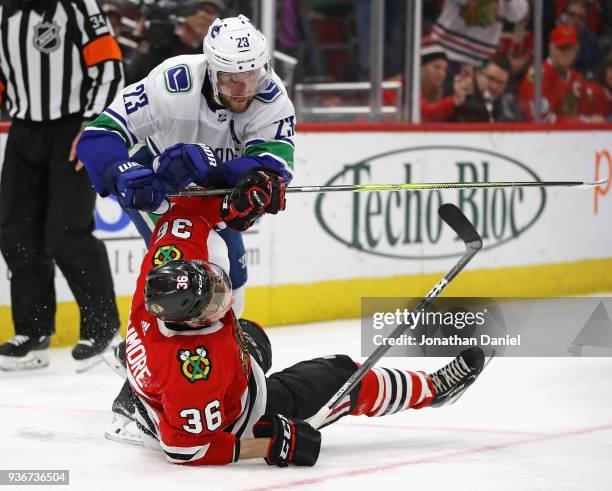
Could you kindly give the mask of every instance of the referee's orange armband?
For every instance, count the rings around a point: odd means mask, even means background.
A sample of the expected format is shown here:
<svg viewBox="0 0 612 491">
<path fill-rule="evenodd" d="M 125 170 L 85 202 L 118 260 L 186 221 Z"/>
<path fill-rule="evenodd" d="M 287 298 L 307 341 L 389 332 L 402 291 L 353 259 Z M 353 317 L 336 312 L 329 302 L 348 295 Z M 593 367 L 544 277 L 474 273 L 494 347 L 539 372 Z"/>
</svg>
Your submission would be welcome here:
<svg viewBox="0 0 612 491">
<path fill-rule="evenodd" d="M 104 61 L 113 60 L 122 61 L 122 54 L 119 45 L 113 36 L 109 34 L 97 38 L 85 45 L 82 51 L 86 66 L 90 67 Z"/>
</svg>

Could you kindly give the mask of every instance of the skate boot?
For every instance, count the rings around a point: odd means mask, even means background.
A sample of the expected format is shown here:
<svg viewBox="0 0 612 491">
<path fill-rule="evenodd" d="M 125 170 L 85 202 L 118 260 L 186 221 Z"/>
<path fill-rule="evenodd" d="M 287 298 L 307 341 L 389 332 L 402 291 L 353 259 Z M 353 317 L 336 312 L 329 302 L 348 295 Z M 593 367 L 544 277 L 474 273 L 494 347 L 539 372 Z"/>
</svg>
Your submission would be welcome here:
<svg viewBox="0 0 612 491">
<path fill-rule="evenodd" d="M 36 336 L 32 337 L 25 335 L 16 335 L 0 346 L 0 369 L 3 370 L 11 371 L 41 368 L 48 366 L 49 362 L 48 350 L 51 340 L 51 336 Z"/>
<path fill-rule="evenodd" d="M 137 397 L 126 380 L 120 392 L 113 402 L 112 407 L 112 419 L 105 432 L 105 438 L 114 441 L 137 445 L 143 445 L 142 436 L 135 419 L 136 405 Z"/>
<path fill-rule="evenodd" d="M 81 339 L 75 346 L 72 351 L 72 356 L 77 363 L 77 373 L 80 373 L 103 361 L 103 354 L 107 351 L 111 351 L 120 343 L 121 339 L 120 335 L 117 333 L 110 339 L 91 338 L 87 339 Z"/>
<path fill-rule="evenodd" d="M 429 376 L 435 388 L 435 395 L 429 407 L 438 407 L 454 403 L 476 379 L 482 371 L 485 365 L 485 358 L 483 350 L 479 347 L 472 347 L 462 351 L 455 359 Z"/>
</svg>

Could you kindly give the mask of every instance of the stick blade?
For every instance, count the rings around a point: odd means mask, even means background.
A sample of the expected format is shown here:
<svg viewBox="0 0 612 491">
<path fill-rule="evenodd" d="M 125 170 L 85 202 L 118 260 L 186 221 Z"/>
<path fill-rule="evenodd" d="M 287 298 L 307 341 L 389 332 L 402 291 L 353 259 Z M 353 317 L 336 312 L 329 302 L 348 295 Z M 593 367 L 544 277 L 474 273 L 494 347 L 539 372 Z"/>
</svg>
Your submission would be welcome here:
<svg viewBox="0 0 612 491">
<path fill-rule="evenodd" d="M 441 206 L 438 210 L 439 215 L 457 234 L 466 244 L 469 243 L 473 244 L 477 243 L 479 244 L 478 249 L 482 244 L 482 240 L 478 233 L 470 221 L 465 216 L 459 208 L 453 204 L 447 203 Z"/>
</svg>

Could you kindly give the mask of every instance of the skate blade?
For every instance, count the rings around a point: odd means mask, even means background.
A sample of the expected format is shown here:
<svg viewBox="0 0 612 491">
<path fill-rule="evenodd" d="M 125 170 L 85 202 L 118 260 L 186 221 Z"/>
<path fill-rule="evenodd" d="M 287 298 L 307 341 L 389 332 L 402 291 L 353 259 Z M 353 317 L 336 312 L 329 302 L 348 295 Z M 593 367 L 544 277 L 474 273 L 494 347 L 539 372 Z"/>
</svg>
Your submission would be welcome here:
<svg viewBox="0 0 612 491">
<path fill-rule="evenodd" d="M 84 360 L 75 360 L 76 366 L 76 370 L 75 368 L 76 373 L 82 373 L 88 370 L 102 362 L 103 358 L 101 354 L 99 354 Z"/>
<path fill-rule="evenodd" d="M 105 431 L 104 435 L 106 439 L 121 443 L 133 445 L 144 446 L 144 444 L 141 433 L 137 426 L 136 422 L 126 416 L 115 413 L 113 413 L 113 419 Z"/>
<path fill-rule="evenodd" d="M 82 373 L 88 370 L 102 362 L 106 353 L 113 353 L 115 347 L 121 342 L 121 338 L 119 334 L 112 338 L 112 339 L 104 350 L 100 353 L 89 358 L 82 360 L 75 360 L 76 365 L 76 373 Z"/>
<path fill-rule="evenodd" d="M 102 354 L 103 361 L 118 375 L 124 380 L 126 379 L 127 375 L 127 371 L 119 361 L 116 357 L 114 353 L 114 348 L 113 350 L 107 351 Z"/>
<path fill-rule="evenodd" d="M 22 357 L 16 357 L 0 356 L 0 370 L 7 371 L 16 371 L 38 369 L 47 367 L 49 364 L 49 356 L 47 350 L 42 350 L 36 351 L 34 350 Z"/>
</svg>

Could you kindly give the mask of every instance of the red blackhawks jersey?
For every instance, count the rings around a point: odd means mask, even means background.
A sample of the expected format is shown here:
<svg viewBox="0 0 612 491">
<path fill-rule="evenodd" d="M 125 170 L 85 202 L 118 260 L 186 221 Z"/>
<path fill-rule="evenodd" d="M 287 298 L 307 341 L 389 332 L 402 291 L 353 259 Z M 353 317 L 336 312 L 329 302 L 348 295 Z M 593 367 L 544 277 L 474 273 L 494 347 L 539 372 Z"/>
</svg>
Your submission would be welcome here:
<svg viewBox="0 0 612 491">
<path fill-rule="evenodd" d="M 228 273 L 229 263 L 226 244 L 214 229 L 221 221 L 219 210 L 221 198 L 175 198 L 169 211 L 160 218 L 153 233 L 147 254 L 144 258 L 133 299 L 126 339 L 126 356 L 129 382 L 141 401 L 137 418 L 156 438 L 153 444 L 161 447 L 169 462 L 194 465 L 231 463 L 237 460 L 239 452 L 239 436 L 252 437 L 252 426 L 263 414 L 266 402 L 265 377 L 260 367 L 249 356 L 241 330 L 231 310 L 225 317 L 211 326 L 197 331 L 174 331 L 146 311 L 144 303 L 144 290 L 147 273 L 156 265 L 179 259 L 199 259 L 216 263 Z"/>
<path fill-rule="evenodd" d="M 552 66 L 549 59 L 543 63 L 542 82 L 542 122 L 552 123 L 576 120 L 585 113 L 584 107 L 585 101 L 585 83 L 582 77 L 572 69 L 568 70 L 566 76 L 559 74 Z M 533 106 L 535 94 L 534 71 L 532 66 L 523 80 L 520 90 L 520 96 L 522 109 L 530 121 L 534 120 Z"/>
</svg>

